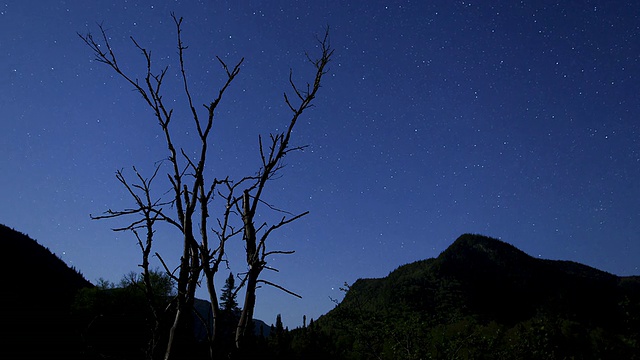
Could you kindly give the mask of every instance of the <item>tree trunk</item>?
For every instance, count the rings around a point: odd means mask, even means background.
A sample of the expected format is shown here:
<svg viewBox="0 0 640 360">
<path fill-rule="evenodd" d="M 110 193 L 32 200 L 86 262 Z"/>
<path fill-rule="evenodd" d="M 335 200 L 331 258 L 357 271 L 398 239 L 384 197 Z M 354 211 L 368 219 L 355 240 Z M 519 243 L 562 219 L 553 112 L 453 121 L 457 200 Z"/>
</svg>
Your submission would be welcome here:
<svg viewBox="0 0 640 360">
<path fill-rule="evenodd" d="M 258 277 L 262 269 L 260 268 L 258 264 L 253 264 L 249 271 L 246 288 L 245 299 L 241 315 L 236 332 L 236 347 L 239 349 L 243 349 L 246 345 L 246 341 L 253 330 L 252 325 L 253 315 L 256 299 L 255 293 Z"/>
<path fill-rule="evenodd" d="M 191 229 L 190 222 L 186 220 L 185 225 L 184 245 L 178 281 L 178 290 L 176 316 L 169 332 L 169 337 L 164 358 L 166 360 L 179 359 L 182 353 L 186 350 L 184 347 L 188 339 L 191 320 L 190 317 L 193 313 L 194 300 L 199 274 L 199 254 L 194 252 L 193 244 L 195 241 L 190 231 Z"/>
<path fill-rule="evenodd" d="M 211 269 L 207 268 L 207 265 L 203 264 L 205 266 L 205 270 L 204 270 L 208 289 L 211 307 L 212 319 L 212 328 L 209 334 L 209 346 L 210 358 L 214 358 L 215 349 L 216 341 L 218 340 L 219 324 L 220 317 L 219 316 L 219 306 L 215 289 L 214 281 L 213 277 L 214 273 Z"/>
</svg>

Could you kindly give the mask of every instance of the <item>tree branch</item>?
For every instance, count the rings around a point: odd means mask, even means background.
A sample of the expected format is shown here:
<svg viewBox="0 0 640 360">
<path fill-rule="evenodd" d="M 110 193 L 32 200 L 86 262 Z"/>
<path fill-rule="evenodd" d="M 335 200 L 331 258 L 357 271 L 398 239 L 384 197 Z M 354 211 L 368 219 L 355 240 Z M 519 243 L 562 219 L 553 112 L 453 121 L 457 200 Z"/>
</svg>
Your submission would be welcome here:
<svg viewBox="0 0 640 360">
<path fill-rule="evenodd" d="M 261 283 L 263 283 L 279 289 L 289 294 L 301 299 L 303 297 L 302 296 L 281 286 L 266 280 L 262 279 L 261 279 L 256 282 Z"/>
</svg>

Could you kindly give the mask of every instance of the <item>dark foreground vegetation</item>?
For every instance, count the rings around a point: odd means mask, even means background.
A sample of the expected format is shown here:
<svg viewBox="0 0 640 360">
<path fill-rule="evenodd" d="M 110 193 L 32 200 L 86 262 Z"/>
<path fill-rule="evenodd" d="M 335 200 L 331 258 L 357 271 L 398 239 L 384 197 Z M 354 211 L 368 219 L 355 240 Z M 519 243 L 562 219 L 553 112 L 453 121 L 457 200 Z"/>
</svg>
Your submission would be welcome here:
<svg viewBox="0 0 640 360">
<path fill-rule="evenodd" d="M 315 321 L 311 318 L 303 327 L 289 331 L 277 317 L 273 326 L 256 322 L 251 345 L 240 354 L 233 345 L 234 325 L 224 329 L 214 358 L 301 359 L 638 359 L 640 352 L 640 278 L 615 276 L 577 263 L 535 259 L 506 243 L 477 235 L 463 235 L 438 257 L 402 266 L 382 279 L 362 279 L 345 288 L 346 296 L 336 308 Z M 0 252 L 5 288 L 1 302 L 2 329 L 0 340 L 4 349 L 25 359 L 149 359 L 154 325 L 149 322 L 152 316 L 137 274 L 127 274 L 119 285 L 101 281 L 94 286 L 47 249 L 25 235 L 0 225 Z M 198 312 L 190 318 L 193 336 L 185 341 L 190 345 L 191 359 L 208 358 L 210 354 L 206 339 L 209 302 L 198 300 L 194 308 Z M 235 300 L 232 275 L 221 293 L 222 324 L 233 324 L 241 310 Z M 175 291 L 169 278 L 154 271 L 153 284 L 164 304 L 169 307 Z"/>
</svg>

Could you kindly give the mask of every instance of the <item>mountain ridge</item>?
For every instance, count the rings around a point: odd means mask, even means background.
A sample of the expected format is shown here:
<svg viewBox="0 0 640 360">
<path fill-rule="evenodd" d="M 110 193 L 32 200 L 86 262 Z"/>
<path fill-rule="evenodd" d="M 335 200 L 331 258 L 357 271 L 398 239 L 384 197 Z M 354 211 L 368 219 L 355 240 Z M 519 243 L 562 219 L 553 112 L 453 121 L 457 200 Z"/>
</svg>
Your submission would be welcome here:
<svg viewBox="0 0 640 360">
<path fill-rule="evenodd" d="M 335 344 L 340 358 L 363 358 L 380 357 L 391 348 L 402 346 L 396 340 L 402 336 L 414 339 L 411 348 L 418 358 L 441 358 L 444 350 L 466 349 L 469 358 L 543 358 L 525 354 L 544 354 L 550 358 L 633 358 L 640 348 L 640 276 L 618 276 L 572 261 L 538 259 L 503 241 L 476 234 L 463 234 L 437 257 L 418 261 L 400 266 L 383 278 L 358 280 L 349 287 L 342 302 L 329 312 L 318 319 L 317 324 Z M 475 339 L 475 343 L 465 340 L 465 336 Z M 477 352 L 486 347 L 484 356 Z M 454 340 L 460 343 L 454 347 Z"/>
<path fill-rule="evenodd" d="M 9 353 L 21 354 L 22 358 L 82 358 L 80 351 L 79 340 L 73 323 L 70 319 L 71 307 L 77 292 L 83 288 L 90 288 L 94 286 L 77 270 L 68 266 L 65 262 L 47 248 L 25 234 L 4 225 L 0 225 L 0 271 L 3 281 L 3 293 L 0 299 L 0 317 L 3 323 L 0 332 L 0 346 Z"/>
</svg>

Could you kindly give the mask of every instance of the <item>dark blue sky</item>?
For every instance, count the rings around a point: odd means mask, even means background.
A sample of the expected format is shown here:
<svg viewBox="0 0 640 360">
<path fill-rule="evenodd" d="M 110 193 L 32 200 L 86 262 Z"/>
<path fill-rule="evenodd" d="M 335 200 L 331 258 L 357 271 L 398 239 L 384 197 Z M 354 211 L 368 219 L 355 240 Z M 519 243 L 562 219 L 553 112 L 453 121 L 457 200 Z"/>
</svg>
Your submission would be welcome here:
<svg viewBox="0 0 640 360">
<path fill-rule="evenodd" d="M 309 210 L 311 214 L 273 236 L 273 248 L 296 250 L 296 255 L 271 259 L 282 272 L 264 274 L 267 278 L 303 295 L 302 301 L 270 288 L 259 290 L 256 316 L 272 323 L 279 312 L 290 328 L 301 324 L 303 314 L 315 319 L 333 307 L 329 297 L 340 298 L 339 286 L 362 277 L 381 277 L 402 264 L 438 255 L 463 232 L 479 233 L 504 240 L 537 257 L 577 261 L 621 276 L 640 273 L 640 4 L 634 1 L 360 1 L 255 1 L 237 5 L 235 1 L 16 1 L 0 1 L 0 170 L 0 222 L 30 235 L 94 281 L 102 277 L 116 282 L 141 261 L 133 235 L 109 231 L 123 221 L 93 221 L 88 218 L 109 208 L 122 209 L 133 204 L 113 175 L 119 168 L 131 175 L 132 165 L 149 175 L 155 163 L 167 155 L 158 125 L 137 94 L 108 68 L 96 62 L 76 33 L 97 32 L 96 22 L 105 26 L 121 62 L 132 75 L 144 76 L 144 62 L 127 37 L 132 36 L 153 52 L 156 70 L 169 64 L 166 97 L 174 99 L 178 118 L 174 132 L 188 151 L 193 130 L 179 85 L 174 26 L 169 12 L 185 17 L 183 38 L 188 47 L 186 62 L 196 103 L 210 102 L 223 77 L 216 54 L 230 63 L 246 57 L 240 74 L 221 106 L 208 165 L 212 176 L 251 174 L 259 163 L 257 136 L 286 126 L 289 115 L 281 93 L 288 89 L 289 68 L 300 82 L 313 75 L 303 53 L 317 51 L 314 36 L 330 24 L 335 56 L 315 104 L 295 130 L 293 143 L 310 147 L 287 158 L 283 177 L 271 183 L 265 198 L 277 206 L 293 212 Z M 175 233 L 158 231 L 158 251 L 175 263 L 181 246 Z M 231 258 L 232 271 L 242 271 L 240 259 Z M 242 251 L 240 237 L 233 246 Z"/>
</svg>

